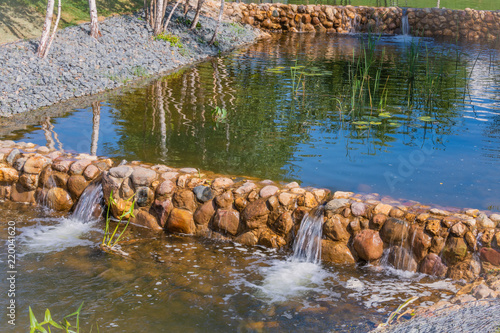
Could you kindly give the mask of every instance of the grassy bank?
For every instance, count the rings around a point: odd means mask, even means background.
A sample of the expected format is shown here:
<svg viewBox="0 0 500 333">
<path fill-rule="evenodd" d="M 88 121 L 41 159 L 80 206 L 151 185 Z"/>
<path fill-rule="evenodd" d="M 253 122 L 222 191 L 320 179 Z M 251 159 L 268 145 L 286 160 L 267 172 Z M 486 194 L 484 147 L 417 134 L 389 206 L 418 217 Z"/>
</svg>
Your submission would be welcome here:
<svg viewBox="0 0 500 333">
<path fill-rule="evenodd" d="M 40 35 L 43 24 L 47 2 L 46 0 L 3 0 L 0 4 L 0 44 L 26 38 L 32 38 Z M 89 21 L 88 0 L 63 0 L 60 28 L 78 24 Z M 98 16 L 110 16 L 114 14 L 121 14 L 137 10 L 143 6 L 143 0 L 97 0 Z"/>
</svg>

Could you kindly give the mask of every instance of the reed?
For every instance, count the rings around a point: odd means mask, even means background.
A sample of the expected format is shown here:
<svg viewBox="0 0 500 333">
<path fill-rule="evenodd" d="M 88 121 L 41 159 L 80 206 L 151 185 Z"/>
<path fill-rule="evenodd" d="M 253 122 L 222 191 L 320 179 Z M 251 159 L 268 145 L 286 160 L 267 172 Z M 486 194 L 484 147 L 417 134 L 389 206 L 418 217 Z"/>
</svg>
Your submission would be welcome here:
<svg viewBox="0 0 500 333">
<path fill-rule="evenodd" d="M 113 197 L 113 192 L 111 191 L 109 199 L 109 204 L 107 208 L 106 223 L 102 246 L 107 247 L 113 249 L 123 235 L 129 224 L 132 217 L 135 217 L 133 213 L 136 200 L 135 198 L 135 194 L 126 200 L 126 203 L 132 202 L 127 209 L 120 215 L 119 220 L 113 232 L 111 234 L 110 221 L 111 223 L 110 210 L 112 205 L 117 205 L 117 204 Z M 117 232 L 122 221 L 122 220 L 128 216 L 127 222 L 125 226 L 119 235 L 115 238 Z"/>
<path fill-rule="evenodd" d="M 43 333 L 51 332 L 51 327 L 55 329 L 61 330 L 67 333 L 80 333 L 80 323 L 79 319 L 81 310 L 83 305 L 83 301 L 77 310 L 73 313 L 65 316 L 61 322 L 57 322 L 53 319 L 49 309 L 46 309 L 44 319 L 42 322 L 38 322 L 30 306 L 29 308 L 30 326 L 30 333 L 40 332 Z M 76 316 L 75 322 L 72 325 L 68 319 Z"/>
</svg>

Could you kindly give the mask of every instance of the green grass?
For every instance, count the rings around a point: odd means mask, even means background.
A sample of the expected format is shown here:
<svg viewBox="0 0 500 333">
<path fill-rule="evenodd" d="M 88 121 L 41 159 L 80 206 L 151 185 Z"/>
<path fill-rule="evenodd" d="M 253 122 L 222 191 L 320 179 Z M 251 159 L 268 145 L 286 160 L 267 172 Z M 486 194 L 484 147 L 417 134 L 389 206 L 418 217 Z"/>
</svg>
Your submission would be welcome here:
<svg viewBox="0 0 500 333">
<path fill-rule="evenodd" d="M 171 46 L 174 46 L 179 48 L 183 48 L 183 44 L 181 42 L 179 37 L 170 33 L 166 34 L 164 32 L 160 34 L 156 36 L 155 35 L 155 40 L 161 40 L 169 42 Z"/>
</svg>

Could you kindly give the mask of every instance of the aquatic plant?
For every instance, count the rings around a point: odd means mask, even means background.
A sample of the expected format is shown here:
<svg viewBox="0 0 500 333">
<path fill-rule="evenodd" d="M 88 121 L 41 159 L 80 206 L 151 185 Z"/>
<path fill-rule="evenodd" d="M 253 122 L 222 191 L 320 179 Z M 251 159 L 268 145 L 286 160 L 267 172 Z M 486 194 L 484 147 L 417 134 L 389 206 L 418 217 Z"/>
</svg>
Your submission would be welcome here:
<svg viewBox="0 0 500 333">
<path fill-rule="evenodd" d="M 30 333 L 40 332 L 43 333 L 51 332 L 50 326 L 56 329 L 62 330 L 68 333 L 78 333 L 80 330 L 79 316 L 83 305 L 83 301 L 77 310 L 73 313 L 65 316 L 61 322 L 54 321 L 52 317 L 49 309 L 46 309 L 44 319 L 42 322 L 38 322 L 30 306 L 29 308 L 30 326 Z M 76 321 L 73 325 L 67 320 L 72 317 L 76 317 Z"/>
<path fill-rule="evenodd" d="M 218 123 L 223 123 L 228 120 L 227 119 L 228 114 L 226 109 L 225 108 L 221 108 L 217 106 L 213 109 L 212 114 L 212 116 L 215 122 Z"/>
<path fill-rule="evenodd" d="M 400 314 L 399 315 L 396 320 L 399 320 L 400 317 L 409 312 L 408 311 L 408 310 L 402 313 L 401 312 L 403 309 L 413 302 L 419 298 L 420 297 L 414 296 L 407 300 L 402 304 L 394 311 L 392 312 L 386 322 L 384 323 L 379 324 L 377 328 L 381 328 L 389 325 L 398 314 Z"/>
<path fill-rule="evenodd" d="M 110 210 L 112 205 L 117 205 L 117 204 L 113 197 L 113 192 L 111 191 L 109 199 L 109 203 L 107 208 L 106 219 L 106 223 L 102 246 L 107 247 L 105 248 L 113 249 L 120 239 L 124 233 L 128 226 L 132 217 L 135 217 L 133 213 L 136 200 L 135 198 L 135 194 L 126 200 L 127 203 L 131 202 L 130 206 L 120 215 L 119 220 L 113 232 L 110 232 L 110 223 L 111 219 L 110 214 Z M 128 217 L 127 222 L 125 226 L 119 235 L 115 239 L 115 236 L 123 219 Z"/>
</svg>

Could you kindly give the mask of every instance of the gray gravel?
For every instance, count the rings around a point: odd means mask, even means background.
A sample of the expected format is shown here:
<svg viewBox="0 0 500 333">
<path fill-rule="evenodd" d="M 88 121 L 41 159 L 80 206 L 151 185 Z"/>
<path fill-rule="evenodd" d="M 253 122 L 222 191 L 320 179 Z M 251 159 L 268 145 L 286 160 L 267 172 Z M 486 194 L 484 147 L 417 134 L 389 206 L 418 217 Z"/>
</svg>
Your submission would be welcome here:
<svg viewBox="0 0 500 333">
<path fill-rule="evenodd" d="M 446 308 L 435 311 L 429 314 L 418 316 L 406 322 L 401 323 L 380 331 L 376 330 L 373 332 L 396 333 L 445 333 L 454 332 L 452 333 L 471 332 L 491 333 L 500 332 L 500 300 L 496 299 L 473 302 L 462 305 L 458 308 Z"/>
<path fill-rule="evenodd" d="M 201 28 L 190 31 L 180 20 L 182 16 L 179 9 L 174 15 L 169 27 L 169 32 L 180 37 L 182 47 L 171 46 L 169 42 L 161 40 L 154 40 L 151 30 L 142 17 L 142 12 L 130 15 L 111 17 L 100 23 L 100 29 L 103 36 L 97 40 L 89 37 L 89 23 L 60 30 L 46 59 L 41 59 L 36 56 L 38 40 L 21 41 L 0 46 L 0 116 L 9 116 L 50 105 L 63 100 L 93 94 L 125 85 L 130 81 L 149 75 L 154 75 L 228 51 L 239 46 L 253 42 L 259 37 L 260 33 L 256 28 L 227 23 L 222 24 L 219 30 L 217 46 L 209 46 L 208 42 L 212 36 L 216 21 L 208 17 L 200 17 Z M 192 18 L 193 12 L 187 17 Z"/>
</svg>

